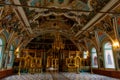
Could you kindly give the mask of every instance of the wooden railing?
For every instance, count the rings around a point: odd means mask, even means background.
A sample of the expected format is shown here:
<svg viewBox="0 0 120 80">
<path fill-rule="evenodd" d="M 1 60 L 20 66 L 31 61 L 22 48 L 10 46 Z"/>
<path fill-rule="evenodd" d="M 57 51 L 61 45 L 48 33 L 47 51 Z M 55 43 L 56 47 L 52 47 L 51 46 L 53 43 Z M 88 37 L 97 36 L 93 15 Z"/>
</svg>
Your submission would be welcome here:
<svg viewBox="0 0 120 80">
<path fill-rule="evenodd" d="M 93 69 L 92 71 L 93 73 L 103 75 L 111 77 L 118 78 L 120 79 L 120 71 L 110 70 L 105 70 Z"/>
<path fill-rule="evenodd" d="M 10 70 L 0 70 L 0 79 L 5 78 L 3 77 L 9 76 L 13 74 L 13 69 L 8 69 Z"/>
</svg>

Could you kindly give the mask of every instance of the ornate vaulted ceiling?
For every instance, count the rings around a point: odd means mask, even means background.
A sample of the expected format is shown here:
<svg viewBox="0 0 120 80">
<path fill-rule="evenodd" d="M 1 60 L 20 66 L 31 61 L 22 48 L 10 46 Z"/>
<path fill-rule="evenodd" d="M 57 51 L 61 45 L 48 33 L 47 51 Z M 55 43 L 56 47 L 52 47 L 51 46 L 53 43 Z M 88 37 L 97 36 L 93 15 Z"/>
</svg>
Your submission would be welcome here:
<svg viewBox="0 0 120 80">
<path fill-rule="evenodd" d="M 117 3 L 118 5 L 119 0 L 0 0 L 0 5 L 1 3 L 0 10 L 0 18 L 1 22 L 0 23 L 2 26 L 1 25 L 1 30 L 3 29 L 7 29 L 10 34 L 13 30 L 16 34 L 16 38 L 20 39 L 22 41 L 18 41 L 20 42 L 26 46 L 29 42 L 38 36 L 44 36 L 49 33 L 59 32 L 60 34 L 70 40 L 75 44 L 77 44 L 77 42 L 79 42 L 86 36 L 88 36 L 90 39 L 93 35 L 94 36 L 92 31 L 96 28 L 94 26 L 98 20 L 99 21 L 105 14 L 113 13 L 109 11 L 112 10 Z"/>
</svg>

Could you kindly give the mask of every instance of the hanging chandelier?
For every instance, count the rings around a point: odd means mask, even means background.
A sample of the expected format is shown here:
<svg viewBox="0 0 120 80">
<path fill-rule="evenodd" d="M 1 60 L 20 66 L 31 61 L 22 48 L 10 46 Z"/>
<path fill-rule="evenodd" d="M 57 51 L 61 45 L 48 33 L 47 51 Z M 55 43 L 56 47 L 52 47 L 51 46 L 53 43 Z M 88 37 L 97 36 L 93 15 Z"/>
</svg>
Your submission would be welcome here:
<svg viewBox="0 0 120 80">
<path fill-rule="evenodd" d="M 52 45 L 52 48 L 55 50 L 59 50 L 64 49 L 64 44 L 60 36 L 59 32 L 57 32 L 53 35 L 55 35 L 55 39 Z"/>
</svg>

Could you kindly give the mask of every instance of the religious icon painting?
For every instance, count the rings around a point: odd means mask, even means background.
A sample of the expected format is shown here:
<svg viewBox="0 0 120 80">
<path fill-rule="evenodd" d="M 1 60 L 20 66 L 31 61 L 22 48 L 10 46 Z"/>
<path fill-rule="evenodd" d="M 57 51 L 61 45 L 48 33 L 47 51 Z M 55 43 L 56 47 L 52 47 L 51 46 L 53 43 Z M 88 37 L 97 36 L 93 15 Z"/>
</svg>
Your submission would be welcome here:
<svg viewBox="0 0 120 80">
<path fill-rule="evenodd" d="M 113 55 L 113 54 L 112 50 L 105 50 L 104 59 L 105 57 L 105 68 L 115 68 L 114 60 Z"/>
<path fill-rule="evenodd" d="M 94 59 L 94 65 L 97 65 L 97 56 L 95 56 Z"/>
<path fill-rule="evenodd" d="M 111 55 L 108 53 L 107 57 L 108 61 L 107 59 L 108 62 L 108 65 L 112 65 Z"/>
</svg>

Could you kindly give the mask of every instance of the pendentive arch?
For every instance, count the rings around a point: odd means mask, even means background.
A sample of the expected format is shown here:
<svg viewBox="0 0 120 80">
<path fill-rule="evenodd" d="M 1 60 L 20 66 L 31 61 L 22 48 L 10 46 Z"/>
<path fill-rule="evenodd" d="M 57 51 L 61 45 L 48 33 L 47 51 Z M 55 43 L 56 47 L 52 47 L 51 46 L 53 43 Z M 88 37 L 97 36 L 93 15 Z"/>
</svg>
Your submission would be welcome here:
<svg viewBox="0 0 120 80">
<path fill-rule="evenodd" d="M 106 35 L 108 39 L 110 39 L 111 42 L 114 43 L 114 40 L 109 34 L 102 30 L 97 30 L 100 32 L 101 32 Z M 101 44 L 101 46 L 102 46 L 102 45 Z"/>
<path fill-rule="evenodd" d="M 91 39 L 87 38 L 86 38 L 89 42 L 90 40 L 91 45 L 89 46 L 94 46 L 97 50 L 98 48 L 98 47 L 96 43 L 94 43 L 96 42 Z M 91 50 L 90 47 L 89 50 Z"/>
</svg>

